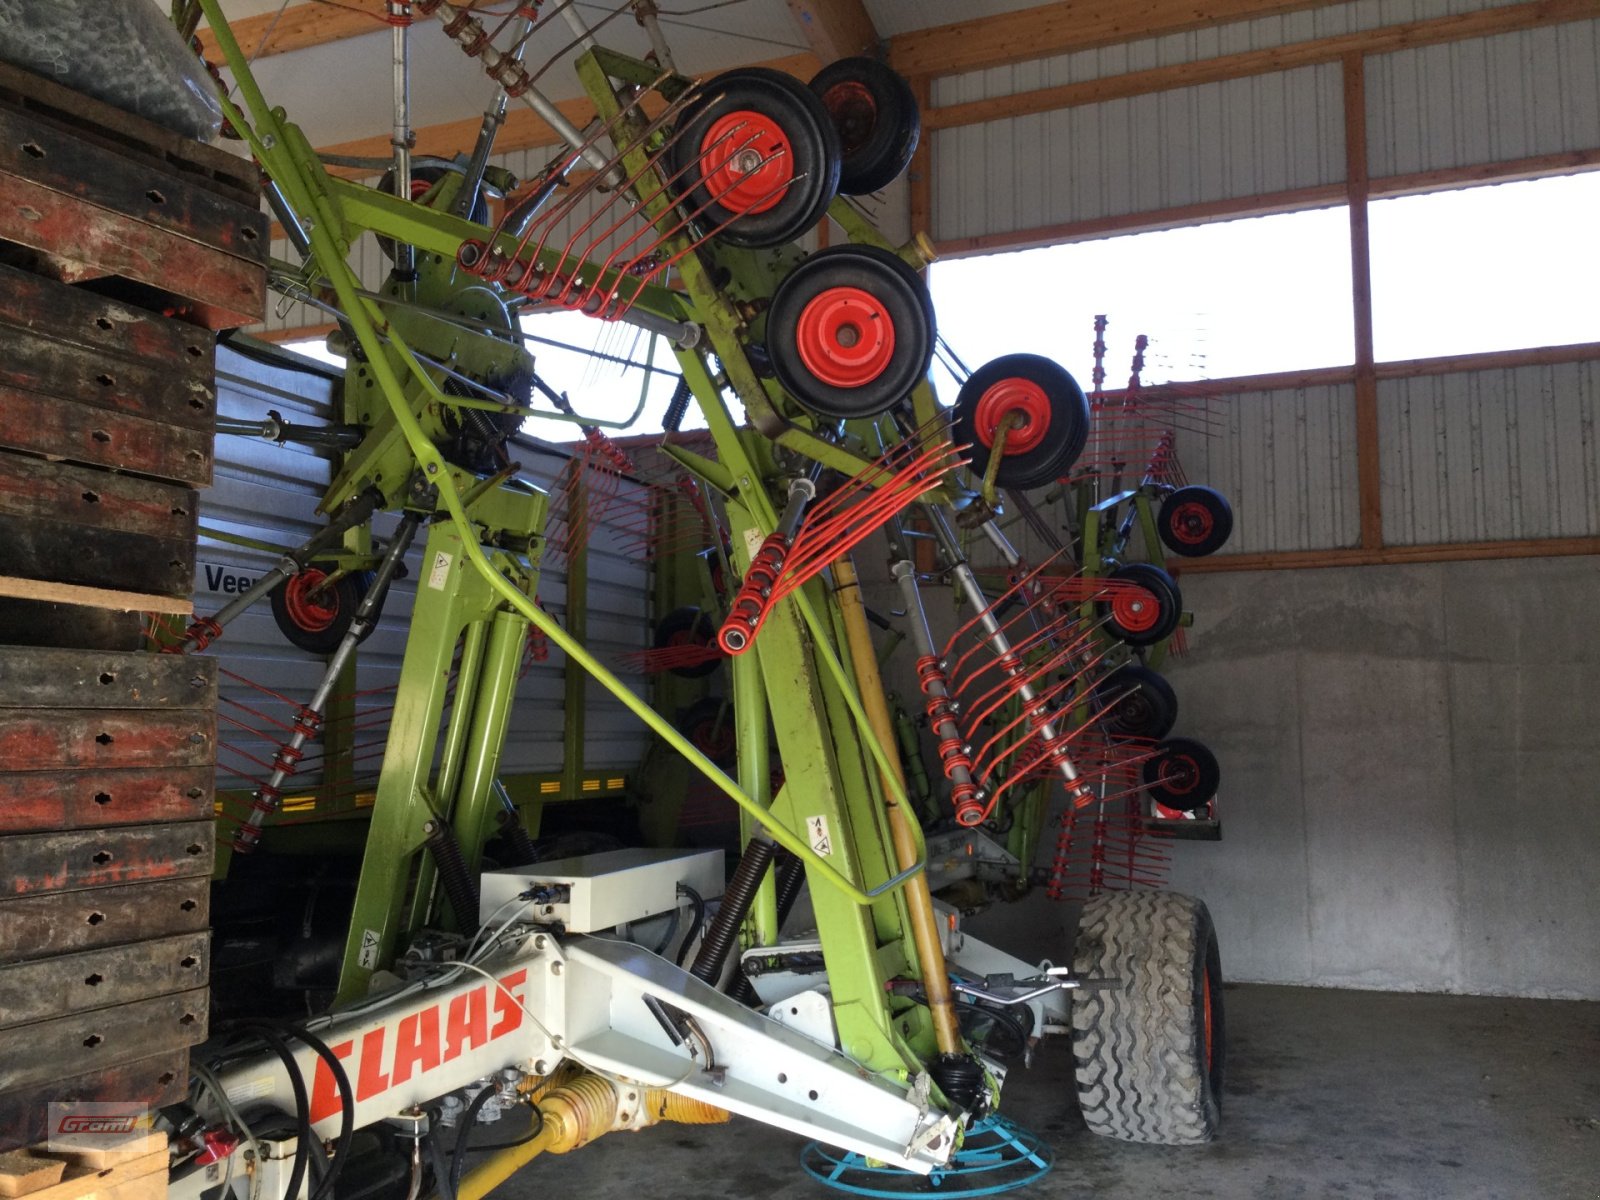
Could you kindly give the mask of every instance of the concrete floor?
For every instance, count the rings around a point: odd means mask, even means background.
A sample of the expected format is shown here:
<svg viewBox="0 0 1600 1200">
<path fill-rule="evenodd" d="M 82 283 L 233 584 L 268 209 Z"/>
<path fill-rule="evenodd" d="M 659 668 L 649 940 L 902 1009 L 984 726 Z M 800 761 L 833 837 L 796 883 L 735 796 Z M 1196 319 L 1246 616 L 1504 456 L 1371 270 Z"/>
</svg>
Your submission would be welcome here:
<svg viewBox="0 0 1600 1200">
<path fill-rule="evenodd" d="M 1600 1200 L 1600 1003 L 1514 1000 L 1242 985 L 1227 988 L 1229 1055 L 1223 1134 L 1216 1143 L 1198 1148 L 1133 1147 L 1087 1134 L 1071 1100 L 1069 1049 L 1049 1043 L 1029 1071 L 1014 1071 L 1007 1086 L 1005 1112 L 1048 1138 L 1058 1154 L 1054 1172 L 1026 1193 L 1031 1196 L 1142 1200 L 1160 1196 L 1250 1198 L 1447 1198 L 1451 1200 Z M 712 1197 L 817 1200 L 831 1193 L 802 1174 L 796 1161 L 803 1140 L 738 1119 L 726 1127 L 659 1127 L 632 1135 L 617 1134 L 582 1152 L 536 1162 L 498 1192 L 508 1200 L 631 1195 L 652 1200 L 705 1200 Z"/>
</svg>

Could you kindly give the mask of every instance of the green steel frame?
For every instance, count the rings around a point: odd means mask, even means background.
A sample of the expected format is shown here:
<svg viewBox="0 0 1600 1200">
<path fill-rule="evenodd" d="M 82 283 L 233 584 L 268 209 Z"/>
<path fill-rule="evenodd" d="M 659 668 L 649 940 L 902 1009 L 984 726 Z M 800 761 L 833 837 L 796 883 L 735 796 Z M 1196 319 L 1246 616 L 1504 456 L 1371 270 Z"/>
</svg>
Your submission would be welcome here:
<svg viewBox="0 0 1600 1200">
<path fill-rule="evenodd" d="M 299 129 L 264 98 L 215 0 L 200 0 L 250 116 L 228 103 L 225 112 L 308 230 L 315 269 L 331 288 L 364 361 L 361 379 L 368 438 L 346 461 L 322 505 L 326 511 L 373 482 L 399 507 L 413 478 L 432 485 L 437 502 L 391 737 L 379 783 L 340 989 L 342 999 L 362 993 L 373 971 L 389 964 L 404 934 L 423 923 L 434 900 L 431 866 L 419 852 L 423 824 L 447 816 L 474 864 L 488 817 L 488 787 L 501 744 L 516 660 L 530 624 L 735 801 L 750 834 L 773 839 L 802 860 L 811 887 L 843 1048 L 867 1068 L 907 1081 L 936 1050 L 925 1007 L 887 995 L 887 979 L 919 973 L 908 930 L 903 884 L 924 868 L 925 849 L 916 833 L 917 862 L 897 871 L 879 777 L 889 780 L 895 803 L 908 802 L 869 723 L 843 655 L 839 613 L 823 583 L 813 582 L 776 607 L 754 650 L 733 667 L 739 758 L 738 781 L 727 776 L 583 647 L 581 633 L 558 624 L 530 599 L 534 565 L 482 544 L 507 527 L 538 533 L 545 513 L 538 505 L 486 514 L 498 495 L 447 462 L 435 442 L 442 413 L 461 406 L 517 414 L 518 406 L 447 395 L 413 350 L 427 332 L 392 317 L 363 292 L 345 260 L 355 237 L 368 230 L 416 247 L 420 262 L 452 263 L 462 240 L 485 237 L 482 226 L 327 175 Z M 754 331 L 730 291 L 718 288 L 696 254 L 679 259 L 681 294 L 647 286 L 637 306 L 652 314 L 702 325 L 706 344 L 675 353 L 716 442 L 718 463 L 677 456 L 723 494 L 734 526 L 735 564 L 741 571 L 777 516 L 774 443 L 853 475 L 870 459 L 819 437 L 816 423 L 758 374 L 744 348 Z M 615 83 L 650 87 L 661 78 L 656 67 L 595 48 L 578 60 L 578 74 L 619 145 L 640 132 L 642 118 L 619 102 Z M 765 297 L 795 259 L 795 251 L 757 254 L 718 249 L 719 261 L 733 273 L 732 290 Z M 645 217 L 669 235 L 671 203 L 642 146 L 624 157 Z M 448 670 L 459 637 L 463 648 L 458 698 L 433 786 L 428 780 Z M 769 882 L 756 907 L 748 936 L 764 944 L 776 938 L 776 913 Z M 784 785 L 769 803 L 766 755 L 769 718 L 786 769 Z M 855 240 L 884 242 L 848 205 L 836 201 L 831 214 Z M 755 429 L 737 429 L 721 396 L 724 385 L 738 394 Z M 923 384 L 913 398 L 919 420 L 935 412 L 931 389 Z M 919 267 L 927 257 L 915 244 L 899 252 Z M 471 728 L 464 728 L 461 695 L 472 696 Z M 688 247 L 682 234 L 667 237 L 667 253 Z M 669 96 L 688 84 L 673 77 L 660 85 Z M 581 749 L 568 741 L 569 772 Z M 714 381 L 707 360 L 712 353 L 721 370 Z"/>
</svg>

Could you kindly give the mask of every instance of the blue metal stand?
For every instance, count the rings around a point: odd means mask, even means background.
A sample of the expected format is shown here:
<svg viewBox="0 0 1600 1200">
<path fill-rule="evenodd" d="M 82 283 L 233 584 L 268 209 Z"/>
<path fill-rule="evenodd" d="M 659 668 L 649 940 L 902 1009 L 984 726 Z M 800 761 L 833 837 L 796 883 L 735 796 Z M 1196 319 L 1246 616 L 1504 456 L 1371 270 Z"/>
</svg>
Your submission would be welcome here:
<svg viewBox="0 0 1600 1200">
<path fill-rule="evenodd" d="M 1054 1155 L 1041 1139 L 996 1113 L 975 1122 L 967 1131 L 962 1145 L 947 1165 L 923 1176 L 894 1167 L 878 1165 L 853 1152 L 843 1152 L 814 1141 L 803 1149 L 800 1163 L 808 1174 L 830 1188 L 861 1196 L 893 1198 L 924 1195 L 950 1200 L 993 1195 L 1032 1184 L 1050 1171 Z"/>
</svg>

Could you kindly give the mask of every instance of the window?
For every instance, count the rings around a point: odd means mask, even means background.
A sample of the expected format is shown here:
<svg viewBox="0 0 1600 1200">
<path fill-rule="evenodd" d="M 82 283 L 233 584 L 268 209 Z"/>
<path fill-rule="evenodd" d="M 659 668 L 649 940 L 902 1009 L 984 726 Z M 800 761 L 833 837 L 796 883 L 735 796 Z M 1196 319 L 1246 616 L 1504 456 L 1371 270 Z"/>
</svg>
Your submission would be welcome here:
<svg viewBox="0 0 1600 1200">
<path fill-rule="evenodd" d="M 1369 207 L 1375 358 L 1388 361 L 1584 342 L 1600 340 L 1600 190 L 1600 171 L 1591 173 L 1373 201 Z"/>
<path fill-rule="evenodd" d="M 1005 352 L 1030 351 L 1055 358 L 1090 390 L 1096 313 L 1109 316 L 1106 388 L 1120 387 L 1127 381 L 1136 334 L 1150 336 L 1144 382 L 1228 377 L 1351 363 L 1353 356 L 1348 209 L 1339 206 L 936 263 L 929 274 L 940 332 L 970 369 Z M 934 378 L 946 403 L 954 397 L 954 383 L 940 370 Z"/>
</svg>

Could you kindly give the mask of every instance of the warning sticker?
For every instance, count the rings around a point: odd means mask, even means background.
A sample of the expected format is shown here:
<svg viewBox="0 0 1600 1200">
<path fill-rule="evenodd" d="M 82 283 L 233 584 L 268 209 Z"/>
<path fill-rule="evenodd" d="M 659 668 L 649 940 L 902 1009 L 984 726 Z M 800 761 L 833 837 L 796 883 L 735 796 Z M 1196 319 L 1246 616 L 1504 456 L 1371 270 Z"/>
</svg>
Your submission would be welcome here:
<svg viewBox="0 0 1600 1200">
<path fill-rule="evenodd" d="M 826 815 L 816 815 L 807 818 L 806 824 L 811 847 L 818 854 L 824 856 L 830 856 L 832 851 L 831 834 L 828 821 Z"/>
<path fill-rule="evenodd" d="M 439 550 L 435 555 L 429 575 L 428 582 L 429 589 L 442 590 L 446 584 L 453 559 L 453 555 Z"/>
<path fill-rule="evenodd" d="M 364 969 L 377 969 L 380 940 L 378 930 L 368 928 L 363 930 L 358 957 L 359 966 Z"/>
<path fill-rule="evenodd" d="M 748 554 L 753 559 L 761 548 L 764 538 L 759 529 L 755 527 L 749 527 L 742 532 Z"/>
</svg>

